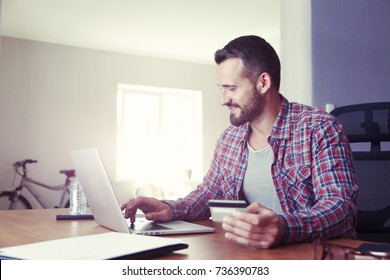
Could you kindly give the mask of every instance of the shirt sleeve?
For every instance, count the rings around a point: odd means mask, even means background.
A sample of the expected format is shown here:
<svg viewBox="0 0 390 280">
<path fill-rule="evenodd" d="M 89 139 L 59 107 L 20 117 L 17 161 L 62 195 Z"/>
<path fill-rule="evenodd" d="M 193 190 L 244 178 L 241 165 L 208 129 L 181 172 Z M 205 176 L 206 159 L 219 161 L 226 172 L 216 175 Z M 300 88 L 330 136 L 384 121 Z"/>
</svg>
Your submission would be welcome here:
<svg viewBox="0 0 390 280">
<path fill-rule="evenodd" d="M 197 186 L 197 188 L 185 197 L 174 201 L 172 200 L 165 200 L 164 202 L 168 204 L 173 211 L 173 219 L 178 220 L 185 220 L 189 221 L 207 219 L 211 216 L 208 204 L 208 199 L 222 199 L 222 194 L 220 189 L 222 178 L 222 173 L 220 169 L 219 157 L 221 146 L 221 139 L 217 142 L 212 161 L 209 169 L 201 184 Z"/>
<path fill-rule="evenodd" d="M 352 153 L 346 136 L 343 134 L 341 125 L 335 120 L 327 123 L 315 124 L 311 137 L 311 161 L 312 163 L 310 168 L 313 199 L 311 207 L 304 207 L 293 211 L 289 211 L 283 215 L 286 226 L 286 234 L 284 238 L 284 243 L 304 241 L 308 241 L 316 239 L 326 239 L 339 237 L 350 238 L 355 238 L 356 215 L 357 211 L 356 206 L 356 200 L 358 188 L 354 171 L 352 157 Z"/>
</svg>

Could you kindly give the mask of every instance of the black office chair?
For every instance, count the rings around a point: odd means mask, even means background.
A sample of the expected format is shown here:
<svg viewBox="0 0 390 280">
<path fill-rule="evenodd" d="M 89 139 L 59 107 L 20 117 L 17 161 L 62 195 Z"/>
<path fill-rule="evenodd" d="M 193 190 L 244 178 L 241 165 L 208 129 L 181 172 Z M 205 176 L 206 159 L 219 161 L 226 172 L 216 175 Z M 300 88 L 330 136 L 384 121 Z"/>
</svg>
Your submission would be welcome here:
<svg viewBox="0 0 390 280">
<path fill-rule="evenodd" d="M 355 168 L 359 189 L 359 193 L 357 201 L 358 212 L 357 217 L 357 231 L 359 239 L 370 241 L 390 243 L 390 102 L 378 102 L 372 103 L 360 104 L 345 106 L 334 109 L 331 113 L 340 121 L 349 140 L 352 148 Z"/>
</svg>

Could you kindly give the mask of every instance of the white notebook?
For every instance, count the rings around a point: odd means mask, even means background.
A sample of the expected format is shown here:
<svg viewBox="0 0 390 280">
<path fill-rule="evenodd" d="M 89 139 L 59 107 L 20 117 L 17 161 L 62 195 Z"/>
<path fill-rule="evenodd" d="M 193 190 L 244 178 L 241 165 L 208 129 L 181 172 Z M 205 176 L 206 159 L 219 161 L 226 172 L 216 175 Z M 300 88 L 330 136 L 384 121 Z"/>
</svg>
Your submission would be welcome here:
<svg viewBox="0 0 390 280">
<path fill-rule="evenodd" d="M 187 248 L 188 245 L 176 239 L 137 235 L 133 235 L 126 233 L 111 232 L 107 233 L 69 238 L 53 240 L 3 248 L 0 249 L 0 259 L 18 259 L 41 260 L 84 260 L 115 259 L 119 258 L 132 259 L 145 259 L 169 253 L 178 250 Z"/>
</svg>

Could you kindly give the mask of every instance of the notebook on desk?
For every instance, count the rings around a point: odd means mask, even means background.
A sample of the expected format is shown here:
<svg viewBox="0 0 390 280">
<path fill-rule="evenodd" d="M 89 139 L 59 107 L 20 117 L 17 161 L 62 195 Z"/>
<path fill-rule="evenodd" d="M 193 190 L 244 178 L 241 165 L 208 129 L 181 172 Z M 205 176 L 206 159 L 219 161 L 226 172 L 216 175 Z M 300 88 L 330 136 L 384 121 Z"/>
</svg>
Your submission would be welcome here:
<svg viewBox="0 0 390 280">
<path fill-rule="evenodd" d="M 126 233 L 108 232 L 109 233 L 97 234 L 52 240 L 10 247 L 0 248 L 0 259 L 16 259 L 39 260 L 89 260 L 112 259 L 146 259 L 166 254 L 178 250 L 188 248 L 188 244 L 181 242 L 177 239 L 165 238 L 161 238 L 150 236 L 131 235 Z"/>
<path fill-rule="evenodd" d="M 182 221 L 161 222 L 152 222 L 145 219 L 136 218 L 136 224 L 130 224 L 129 219 L 125 219 L 122 211 L 120 208 L 119 203 L 109 179 L 100 156 L 96 148 L 87 149 L 72 151 L 69 154 L 87 198 L 88 203 L 95 219 L 98 224 L 117 232 L 150 235 L 184 234 L 189 233 L 204 233 L 216 231 L 210 227 L 195 224 Z"/>
</svg>

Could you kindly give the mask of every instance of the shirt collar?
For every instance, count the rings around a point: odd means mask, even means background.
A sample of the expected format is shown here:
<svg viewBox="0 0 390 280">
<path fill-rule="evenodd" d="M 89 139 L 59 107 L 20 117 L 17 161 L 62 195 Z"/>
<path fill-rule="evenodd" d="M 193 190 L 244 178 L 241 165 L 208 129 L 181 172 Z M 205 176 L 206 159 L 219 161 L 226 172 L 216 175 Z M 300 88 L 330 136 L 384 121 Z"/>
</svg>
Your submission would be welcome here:
<svg viewBox="0 0 390 280">
<path fill-rule="evenodd" d="M 280 110 L 274 125 L 271 133 L 271 137 L 278 139 L 289 139 L 291 135 L 290 125 L 291 123 L 291 107 L 289 102 L 284 96 L 280 94 L 282 101 Z"/>
</svg>

